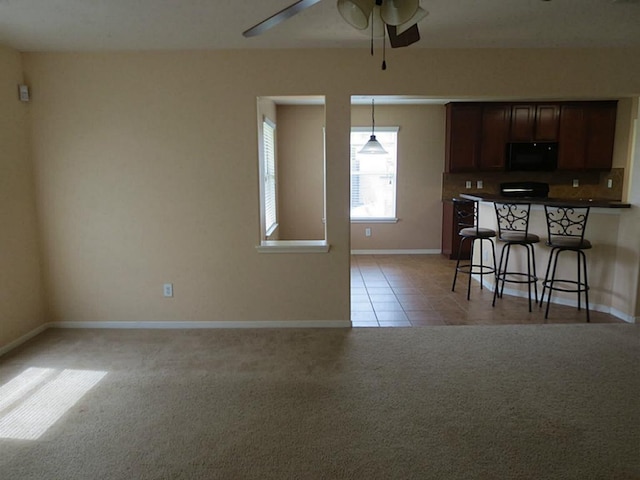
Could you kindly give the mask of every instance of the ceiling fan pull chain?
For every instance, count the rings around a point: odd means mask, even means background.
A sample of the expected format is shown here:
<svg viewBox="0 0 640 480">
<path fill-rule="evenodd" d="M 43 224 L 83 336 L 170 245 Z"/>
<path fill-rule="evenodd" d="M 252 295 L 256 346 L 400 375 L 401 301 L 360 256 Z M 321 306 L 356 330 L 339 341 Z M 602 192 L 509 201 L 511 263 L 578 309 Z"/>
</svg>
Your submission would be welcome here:
<svg viewBox="0 0 640 480">
<path fill-rule="evenodd" d="M 383 53 L 382 70 L 386 70 L 387 66 L 386 65 L 386 28 L 383 28 Z"/>
<path fill-rule="evenodd" d="M 374 41 L 373 18 L 373 14 L 371 17 L 371 33 L 370 52 L 371 56 L 375 55 L 374 54 Z"/>
</svg>

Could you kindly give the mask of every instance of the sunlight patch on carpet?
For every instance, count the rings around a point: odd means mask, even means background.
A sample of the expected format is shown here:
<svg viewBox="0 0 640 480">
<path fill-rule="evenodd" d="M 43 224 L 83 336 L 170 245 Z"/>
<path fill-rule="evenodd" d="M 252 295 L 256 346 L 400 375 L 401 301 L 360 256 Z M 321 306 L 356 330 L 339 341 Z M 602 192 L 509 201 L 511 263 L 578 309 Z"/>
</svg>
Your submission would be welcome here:
<svg viewBox="0 0 640 480">
<path fill-rule="evenodd" d="M 92 388 L 103 379 L 107 372 L 69 369 L 62 370 L 38 368 L 29 368 L 0 388 L 0 438 L 30 440 L 36 440 L 43 434 Z"/>
</svg>

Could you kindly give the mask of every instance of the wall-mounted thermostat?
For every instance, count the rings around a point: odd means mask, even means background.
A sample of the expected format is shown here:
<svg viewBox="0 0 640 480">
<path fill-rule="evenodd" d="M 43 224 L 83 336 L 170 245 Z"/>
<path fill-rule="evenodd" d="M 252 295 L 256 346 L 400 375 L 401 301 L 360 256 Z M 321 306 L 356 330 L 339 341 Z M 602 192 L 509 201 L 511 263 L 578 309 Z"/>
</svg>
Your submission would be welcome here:
<svg viewBox="0 0 640 480">
<path fill-rule="evenodd" d="M 29 87 L 26 85 L 22 85 L 22 84 L 18 86 L 19 93 L 19 97 L 20 101 L 25 102 L 29 102 L 30 98 Z"/>
</svg>

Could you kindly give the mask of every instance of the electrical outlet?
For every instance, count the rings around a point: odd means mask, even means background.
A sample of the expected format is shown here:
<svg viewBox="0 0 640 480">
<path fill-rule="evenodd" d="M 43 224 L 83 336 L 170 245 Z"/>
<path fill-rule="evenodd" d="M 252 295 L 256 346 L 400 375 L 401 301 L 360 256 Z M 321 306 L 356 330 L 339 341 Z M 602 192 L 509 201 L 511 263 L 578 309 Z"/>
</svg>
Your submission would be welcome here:
<svg viewBox="0 0 640 480">
<path fill-rule="evenodd" d="M 171 283 L 167 283 L 163 285 L 163 291 L 164 297 L 173 297 L 173 284 Z"/>
<path fill-rule="evenodd" d="M 575 187 L 579 187 L 579 179 L 573 179 L 573 181 L 572 186 Z"/>
<path fill-rule="evenodd" d="M 483 189 L 483 182 L 482 180 L 478 180 L 476 183 L 477 189 Z"/>
<path fill-rule="evenodd" d="M 466 181 L 465 186 L 466 189 L 471 189 L 472 187 L 472 182 L 470 181 Z"/>
<path fill-rule="evenodd" d="M 372 233 L 371 228 L 367 227 L 366 229 L 365 227 L 365 236 L 367 237 L 371 237 Z"/>
<path fill-rule="evenodd" d="M 611 178 L 610 177 L 607 181 L 607 188 L 611 189 L 613 185 L 613 182 Z"/>
</svg>

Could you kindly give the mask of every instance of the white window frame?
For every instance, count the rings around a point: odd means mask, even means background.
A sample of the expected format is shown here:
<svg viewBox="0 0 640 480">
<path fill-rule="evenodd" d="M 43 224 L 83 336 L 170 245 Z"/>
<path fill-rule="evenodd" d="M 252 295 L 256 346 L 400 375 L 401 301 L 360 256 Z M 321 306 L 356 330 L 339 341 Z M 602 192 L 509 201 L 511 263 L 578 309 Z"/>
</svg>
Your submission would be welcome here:
<svg viewBox="0 0 640 480">
<path fill-rule="evenodd" d="M 362 145 L 352 143 L 350 135 L 350 217 L 351 223 L 395 223 L 398 221 L 397 214 L 397 186 L 398 170 L 397 149 L 399 126 L 380 127 L 376 126 L 374 131 L 378 140 L 389 153 L 386 155 L 370 155 L 364 154 L 360 156 L 357 152 Z M 352 216 L 353 206 L 353 191 L 354 173 L 353 166 L 356 156 L 361 157 L 358 161 L 366 161 L 367 157 L 378 157 L 378 159 L 385 159 L 393 163 L 392 172 L 386 173 L 391 176 L 394 189 L 393 198 L 392 214 L 388 216 Z M 388 149 L 384 141 L 380 141 L 380 137 L 379 133 L 395 133 L 396 137 L 395 145 L 390 145 Z M 371 127 L 351 127 L 351 133 L 367 133 L 367 138 L 371 133 Z M 389 148 L 392 146 L 396 148 Z"/>
<path fill-rule="evenodd" d="M 278 227 L 277 202 L 277 171 L 276 146 L 277 138 L 275 122 L 264 116 L 262 121 L 261 140 L 260 183 L 261 207 L 261 227 L 263 234 L 263 238 L 266 239 L 273 234 Z"/>
</svg>

